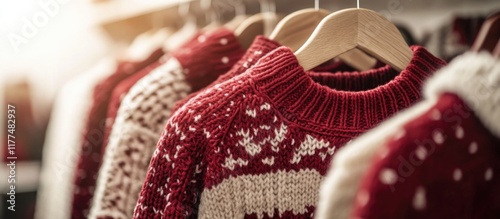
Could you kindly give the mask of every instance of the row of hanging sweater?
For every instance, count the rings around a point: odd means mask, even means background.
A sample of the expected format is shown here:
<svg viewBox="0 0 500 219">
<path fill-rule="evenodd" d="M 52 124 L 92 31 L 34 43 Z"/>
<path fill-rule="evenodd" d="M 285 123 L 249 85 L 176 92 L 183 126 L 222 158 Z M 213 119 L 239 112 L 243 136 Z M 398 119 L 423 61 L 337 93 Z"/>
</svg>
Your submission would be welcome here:
<svg viewBox="0 0 500 219">
<path fill-rule="evenodd" d="M 457 57 L 449 64 L 417 45 L 405 48 L 410 54 L 405 65 L 390 63 L 393 58 L 380 53 L 390 53 L 394 48 L 378 48 L 379 61 L 369 70 L 357 71 L 324 49 L 343 42 L 318 37 L 323 30 L 316 31 L 302 48 L 298 49 L 272 37 L 257 36 L 246 49 L 242 44 L 238 32 L 223 27 L 199 31 L 187 25 L 172 35 L 166 30 L 139 36 L 127 52 L 129 59 L 116 64 L 112 59 L 105 59 L 94 68 L 74 79 L 64 86 L 55 104 L 43 157 L 42 180 L 36 211 L 36 218 L 90 218 L 94 219 L 165 218 L 466 218 L 500 218 L 500 61 L 489 52 L 467 52 Z M 351 9 L 350 13 L 365 13 L 378 19 L 380 15 L 365 9 Z M 390 39 L 392 47 L 401 46 L 401 39 Z M 392 23 L 382 19 L 383 24 L 392 26 L 381 31 L 394 31 Z M 399 61 L 405 55 L 391 54 Z M 498 30 L 493 37 L 498 41 Z"/>
</svg>

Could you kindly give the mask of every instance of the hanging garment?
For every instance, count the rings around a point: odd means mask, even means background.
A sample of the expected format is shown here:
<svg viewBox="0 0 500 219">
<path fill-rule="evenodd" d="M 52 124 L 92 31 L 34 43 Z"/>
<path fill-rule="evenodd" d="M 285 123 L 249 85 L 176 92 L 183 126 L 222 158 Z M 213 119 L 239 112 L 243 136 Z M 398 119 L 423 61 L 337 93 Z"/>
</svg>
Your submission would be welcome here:
<svg viewBox="0 0 500 219">
<path fill-rule="evenodd" d="M 73 197 L 71 219 L 87 218 L 88 213 L 95 186 L 96 181 L 101 161 L 101 157 L 100 153 L 104 137 L 105 123 L 110 121 L 106 117 L 111 94 L 115 86 L 123 80 L 159 59 L 163 53 L 160 49 L 151 54 L 147 59 L 140 62 L 126 62 L 120 63 L 116 71 L 112 74 L 103 80 L 94 88 L 92 105 L 88 114 L 83 134 L 83 138 L 79 148 L 81 152 L 78 156 L 74 179 Z"/>
<path fill-rule="evenodd" d="M 231 70 L 224 74 L 220 76 L 213 82 L 205 88 L 199 91 L 190 94 L 185 98 L 175 103 L 172 112 L 173 113 L 176 111 L 190 100 L 205 90 L 210 88 L 216 85 L 224 82 L 243 73 L 248 69 L 255 65 L 259 59 L 275 49 L 279 48 L 281 45 L 277 42 L 266 37 L 262 36 L 257 36 L 247 50 L 244 56 L 235 64 Z M 341 72 L 346 71 L 353 71 L 354 69 L 340 62 L 335 62 L 331 61 L 323 64 L 314 69 L 314 71 L 337 71 Z"/>
<path fill-rule="evenodd" d="M 500 215 L 500 197 L 493 195 L 500 192 L 500 178 L 493 173 L 500 171 L 499 151 L 500 119 L 499 109 L 500 97 L 498 86 L 500 79 L 500 63 L 488 54 L 475 54 L 469 53 L 456 58 L 450 65 L 443 69 L 426 84 L 425 94 L 426 100 L 400 114 L 356 140 L 339 152 L 332 163 L 328 176 L 322 186 L 317 214 L 317 219 L 368 218 L 496 218 Z"/>
<path fill-rule="evenodd" d="M 362 179 L 358 196 L 373 196 L 364 202 L 355 202 L 352 216 L 366 218 L 480 218 L 500 218 L 500 147 L 500 66 L 500 62 L 486 53 L 482 54 L 468 54 L 458 58 L 427 85 L 425 94 L 427 98 L 438 98 L 437 103 L 428 110 L 402 126 L 398 133 L 388 138 L 385 144 L 378 149 L 385 157 L 375 156 L 368 171 Z"/>
<path fill-rule="evenodd" d="M 141 186 L 145 179 L 147 169 L 152 153 L 167 119 L 175 102 L 200 89 L 212 82 L 220 75 L 228 71 L 242 56 L 244 52 L 233 33 L 225 29 L 220 29 L 208 34 L 201 34 L 179 49 L 170 53 L 171 57 L 162 65 L 157 68 L 134 85 L 122 101 L 104 156 L 97 187 L 96 196 L 91 211 L 90 218 L 131 218 L 133 211 Z"/>
<path fill-rule="evenodd" d="M 366 72 L 308 75 L 302 68 L 291 50 L 281 47 L 260 59 L 257 64 L 243 74 L 207 90 L 192 99 L 182 107 L 169 119 L 155 151 L 134 212 L 134 218 L 153 218 L 157 217 L 176 218 L 241 218 L 245 217 L 312 218 L 318 197 L 319 185 L 336 149 L 395 113 L 415 103 L 419 98 L 419 92 L 422 81 L 446 63 L 419 47 L 412 47 L 414 55 L 410 65 L 400 73 L 387 66 Z M 348 83 L 335 77 L 351 77 Z M 335 87 L 338 91 L 326 86 Z"/>
<path fill-rule="evenodd" d="M 173 108 L 172 112 L 176 111 L 191 99 L 205 90 L 218 84 L 228 80 L 236 76 L 245 72 L 249 68 L 253 66 L 258 60 L 271 51 L 281 46 L 278 43 L 263 36 L 257 36 L 251 45 L 247 50 L 241 59 L 226 73 L 220 76 L 212 83 L 202 90 L 195 92 L 190 94 L 185 98 L 176 102 Z"/>
<path fill-rule="evenodd" d="M 92 90 L 97 83 L 108 75 L 112 73 L 116 67 L 115 61 L 111 58 L 107 58 L 100 61 L 96 66 L 71 80 L 65 84 L 59 92 L 54 104 L 44 144 L 40 183 L 36 204 L 35 218 L 39 219 L 54 218 L 70 218 L 71 200 L 73 193 L 73 186 L 74 172 L 80 151 L 79 146 L 82 140 L 82 133 L 85 125 L 82 118 L 86 117 L 92 102 Z"/>
<path fill-rule="evenodd" d="M 142 78 L 161 65 L 165 63 L 168 58 L 168 54 L 164 54 L 160 59 L 156 61 L 152 64 L 148 66 L 119 83 L 113 90 L 108 106 L 107 117 L 107 121 L 105 125 L 104 137 L 103 142 L 101 149 L 101 156 L 104 152 L 109 140 L 109 136 L 118 112 L 118 110 L 124 97 L 135 84 Z M 157 52 L 163 52 L 159 48 Z"/>
</svg>

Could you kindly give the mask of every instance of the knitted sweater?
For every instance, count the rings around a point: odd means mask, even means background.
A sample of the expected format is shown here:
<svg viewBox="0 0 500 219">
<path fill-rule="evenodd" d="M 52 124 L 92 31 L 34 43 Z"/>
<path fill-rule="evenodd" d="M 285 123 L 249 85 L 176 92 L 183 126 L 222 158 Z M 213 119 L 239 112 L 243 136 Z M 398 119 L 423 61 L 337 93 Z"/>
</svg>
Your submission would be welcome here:
<svg viewBox="0 0 500 219">
<path fill-rule="evenodd" d="M 230 71 L 220 76 L 213 82 L 205 88 L 199 91 L 190 94 L 185 98 L 177 102 L 172 109 L 172 114 L 176 111 L 190 100 L 205 90 L 239 75 L 245 72 L 249 68 L 255 65 L 259 59 L 275 49 L 279 48 L 281 45 L 277 42 L 263 36 L 257 36 L 251 45 L 247 50 L 244 56 L 232 67 Z M 331 62 L 329 61 L 315 68 L 314 67 L 314 71 L 353 71 L 354 69 L 341 62 Z"/>
<path fill-rule="evenodd" d="M 95 85 L 114 71 L 116 67 L 116 62 L 111 58 L 107 58 L 100 61 L 97 65 L 66 83 L 60 91 L 55 101 L 52 112 L 47 132 L 43 150 L 43 156 L 40 181 L 37 197 L 35 213 L 35 218 L 39 219 L 54 218 L 59 218 L 63 219 L 70 218 L 71 206 L 71 200 L 73 193 L 73 181 L 76 162 L 80 153 L 80 144 L 85 123 L 83 119 L 87 114 L 92 102 L 92 91 Z"/>
<path fill-rule="evenodd" d="M 485 53 L 480 55 L 468 54 L 458 59 L 448 68 L 428 84 L 426 96 L 442 94 L 435 105 L 425 112 L 402 126 L 399 135 L 390 137 L 377 153 L 383 153 L 386 157 L 377 156 L 373 159 L 371 167 L 363 178 L 357 197 L 366 197 L 367 201 L 354 203 L 353 217 L 370 218 L 478 218 L 487 219 L 500 218 L 500 134 L 500 61 Z"/>
<path fill-rule="evenodd" d="M 409 106 L 419 99 L 419 92 L 422 81 L 445 63 L 419 47 L 413 47 L 414 55 L 410 65 L 399 74 L 386 66 L 369 72 L 307 75 L 299 64 L 291 50 L 281 47 L 263 57 L 258 63 L 243 74 L 207 90 L 191 100 L 177 111 L 169 120 L 155 150 L 134 214 L 134 218 L 256 218 L 268 217 L 289 218 L 311 218 L 315 208 L 319 184 L 327 170 L 329 161 L 336 150 L 354 137 L 371 128 L 389 116 Z M 338 78 L 348 76 L 350 83 Z"/>
<path fill-rule="evenodd" d="M 499 152 L 498 148 L 500 133 L 499 97 L 500 65 L 489 54 L 467 54 L 457 58 L 427 83 L 425 91 L 426 100 L 393 118 L 350 144 L 337 154 L 327 177 L 322 186 L 319 205 L 316 218 L 321 219 L 362 218 L 498 218 L 500 211 L 500 199 L 492 194 L 500 193 L 500 179 L 493 173 L 500 172 Z"/>
<path fill-rule="evenodd" d="M 145 178 L 148 165 L 155 146 L 167 119 L 175 102 L 183 98 L 188 94 L 196 91 L 213 81 L 218 76 L 228 71 L 236 61 L 240 59 L 244 52 L 232 32 L 223 28 L 211 33 L 199 35 L 179 49 L 170 53 L 171 57 L 165 63 L 154 70 L 135 84 L 124 98 L 118 113 L 103 160 L 103 164 L 100 171 L 96 194 L 91 211 L 90 218 L 131 218 L 136 201 L 142 184 Z"/>
<path fill-rule="evenodd" d="M 163 55 L 161 58 L 150 65 L 144 68 L 138 72 L 132 75 L 118 84 L 113 90 L 108 107 L 107 116 L 108 120 L 106 121 L 101 155 L 104 154 L 105 149 L 108 143 L 110 134 L 120 106 L 124 97 L 133 86 L 142 78 L 158 67 L 162 64 L 168 59 L 168 55 Z M 157 52 L 164 53 L 160 48 Z"/>
<path fill-rule="evenodd" d="M 129 76 L 152 63 L 162 55 L 162 52 L 157 51 L 150 55 L 147 59 L 139 62 L 126 62 L 120 63 L 116 71 L 98 84 L 94 89 L 93 94 L 93 100 L 86 122 L 85 128 L 83 132 L 83 138 L 80 147 L 80 151 L 75 172 L 74 181 L 74 189 L 71 219 L 86 218 L 89 210 L 91 198 L 92 198 L 101 161 L 101 148 L 104 138 L 105 124 L 107 120 L 106 116 L 112 91 L 114 87 Z"/>
</svg>

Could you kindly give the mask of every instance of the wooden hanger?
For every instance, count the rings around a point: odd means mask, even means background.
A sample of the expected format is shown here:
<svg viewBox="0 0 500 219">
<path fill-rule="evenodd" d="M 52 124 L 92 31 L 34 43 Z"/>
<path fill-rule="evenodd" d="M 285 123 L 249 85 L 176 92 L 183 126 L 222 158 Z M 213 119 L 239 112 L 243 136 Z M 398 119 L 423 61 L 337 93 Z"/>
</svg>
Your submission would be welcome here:
<svg viewBox="0 0 500 219">
<path fill-rule="evenodd" d="M 252 43 L 255 37 L 259 35 L 265 35 L 265 19 L 272 19 L 278 20 L 282 17 L 273 12 L 266 12 L 257 14 L 251 16 L 242 22 L 240 26 L 235 30 L 235 34 L 239 40 L 240 44 L 243 48 L 248 48 Z"/>
<path fill-rule="evenodd" d="M 300 64 L 307 70 L 311 69 L 326 61 L 357 48 L 400 71 L 405 68 L 410 63 L 413 53 L 402 37 L 396 26 L 381 15 L 373 11 L 366 9 L 357 9 L 356 8 L 342 10 L 331 14 L 324 18 L 307 41 L 295 54 Z"/>
<path fill-rule="evenodd" d="M 295 51 L 303 45 L 306 40 L 310 37 L 315 28 L 323 18 L 327 16 L 330 12 L 326 10 L 322 9 L 317 10 L 312 8 L 310 9 L 305 9 L 297 11 L 288 15 L 280 21 L 270 35 L 269 38 L 277 42 L 290 48 Z"/>
<path fill-rule="evenodd" d="M 249 16 L 245 15 L 238 15 L 223 25 L 227 29 L 235 31 Z"/>
<path fill-rule="evenodd" d="M 283 45 L 288 47 L 293 51 L 295 51 L 301 47 L 306 42 L 320 22 L 324 18 L 330 14 L 329 11 L 322 9 L 312 9 L 305 9 L 297 11 L 287 16 L 281 20 L 271 34 L 269 38 Z M 350 66 L 358 70 L 362 71 L 371 69 L 376 64 L 377 60 L 367 55 L 363 52 L 356 49 L 351 52 L 338 56 L 341 60 Z"/>
<path fill-rule="evenodd" d="M 486 19 L 482 25 L 480 30 L 470 50 L 473 51 L 478 52 L 482 50 L 485 50 L 491 53 L 495 48 L 500 37 L 500 12 L 497 12 Z"/>
<path fill-rule="evenodd" d="M 239 40 L 240 44 L 243 48 L 248 48 L 251 44 L 256 36 L 261 35 L 268 36 L 282 17 L 282 16 L 276 14 L 276 9 L 274 0 L 259 0 L 260 7 L 261 13 L 254 15 L 250 17 L 241 24 L 235 31 L 235 33 Z"/>
</svg>

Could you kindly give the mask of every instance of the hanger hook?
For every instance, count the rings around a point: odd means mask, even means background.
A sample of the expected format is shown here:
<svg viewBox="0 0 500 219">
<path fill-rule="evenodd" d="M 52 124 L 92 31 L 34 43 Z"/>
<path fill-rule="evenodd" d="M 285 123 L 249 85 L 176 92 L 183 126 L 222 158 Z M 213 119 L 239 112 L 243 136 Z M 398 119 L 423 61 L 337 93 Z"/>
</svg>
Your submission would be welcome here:
<svg viewBox="0 0 500 219">
<path fill-rule="evenodd" d="M 315 10 L 319 10 L 319 0 L 315 0 L 315 7 L 314 5 Z"/>
<path fill-rule="evenodd" d="M 357 0 L 357 9 L 361 8 L 360 7 L 360 3 L 359 0 Z"/>
</svg>

